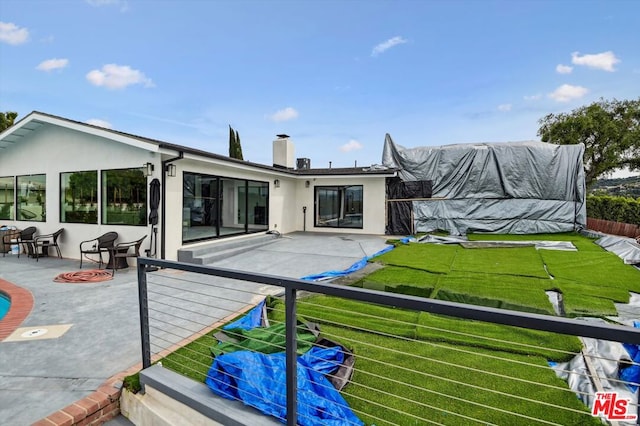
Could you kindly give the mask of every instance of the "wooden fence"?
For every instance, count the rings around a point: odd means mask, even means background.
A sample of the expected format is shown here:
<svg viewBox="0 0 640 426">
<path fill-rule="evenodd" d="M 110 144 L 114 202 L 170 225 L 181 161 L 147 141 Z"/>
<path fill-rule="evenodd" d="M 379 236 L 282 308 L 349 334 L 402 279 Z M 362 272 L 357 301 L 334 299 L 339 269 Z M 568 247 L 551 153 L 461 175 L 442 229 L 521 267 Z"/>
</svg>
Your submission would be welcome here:
<svg viewBox="0 0 640 426">
<path fill-rule="evenodd" d="M 630 237 L 635 238 L 640 236 L 640 226 L 631 224 L 592 218 L 587 218 L 587 228 L 590 230 L 601 232 L 608 234 Z"/>
</svg>

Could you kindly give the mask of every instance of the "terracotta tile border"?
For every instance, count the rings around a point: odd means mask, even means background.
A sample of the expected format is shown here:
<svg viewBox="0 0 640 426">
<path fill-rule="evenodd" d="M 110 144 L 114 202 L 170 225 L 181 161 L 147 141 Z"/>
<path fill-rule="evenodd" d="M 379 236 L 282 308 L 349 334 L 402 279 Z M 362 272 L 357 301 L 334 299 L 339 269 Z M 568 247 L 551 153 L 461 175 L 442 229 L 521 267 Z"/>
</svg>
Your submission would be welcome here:
<svg viewBox="0 0 640 426">
<path fill-rule="evenodd" d="M 30 291 L 20 287 L 0 278 L 0 292 L 8 296 L 11 302 L 8 313 L 0 320 L 0 342 L 7 337 L 23 322 L 32 311 L 34 304 L 34 300 Z"/>
</svg>

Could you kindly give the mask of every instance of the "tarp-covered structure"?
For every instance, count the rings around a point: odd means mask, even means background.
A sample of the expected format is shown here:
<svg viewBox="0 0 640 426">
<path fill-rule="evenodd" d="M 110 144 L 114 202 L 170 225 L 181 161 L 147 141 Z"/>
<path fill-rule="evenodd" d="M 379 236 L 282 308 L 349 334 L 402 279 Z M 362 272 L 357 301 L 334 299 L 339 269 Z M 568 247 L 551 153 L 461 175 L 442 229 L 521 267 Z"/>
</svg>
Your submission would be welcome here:
<svg viewBox="0 0 640 426">
<path fill-rule="evenodd" d="M 585 183 L 583 161 L 584 145 L 557 145 L 540 142 L 487 143 L 408 148 L 395 144 L 388 133 L 385 139 L 382 162 L 385 167 L 398 169 L 398 177 L 387 179 L 387 233 L 397 235 L 444 230 L 453 235 L 464 235 L 468 232 L 479 232 L 513 234 L 552 233 L 580 230 L 586 227 Z"/>
</svg>

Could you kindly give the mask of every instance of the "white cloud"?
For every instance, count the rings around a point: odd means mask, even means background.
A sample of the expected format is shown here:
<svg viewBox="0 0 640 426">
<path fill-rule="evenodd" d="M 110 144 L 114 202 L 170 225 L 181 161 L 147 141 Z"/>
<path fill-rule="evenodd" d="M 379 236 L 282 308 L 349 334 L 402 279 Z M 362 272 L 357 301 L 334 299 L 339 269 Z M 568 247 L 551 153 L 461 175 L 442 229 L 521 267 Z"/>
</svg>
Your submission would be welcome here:
<svg viewBox="0 0 640 426">
<path fill-rule="evenodd" d="M 573 67 L 567 65 L 559 64 L 556 67 L 556 72 L 560 73 L 561 74 L 569 74 L 572 72 L 573 68 Z"/>
<path fill-rule="evenodd" d="M 378 55 L 395 46 L 409 42 L 400 36 L 396 36 L 381 43 L 375 46 L 372 51 L 371 56 L 374 57 Z"/>
<path fill-rule="evenodd" d="M 112 129 L 112 124 L 104 120 L 98 119 L 90 119 L 86 121 L 86 123 L 92 125 L 109 129 Z"/>
<path fill-rule="evenodd" d="M 0 42 L 4 42 L 12 45 L 16 45 L 24 43 L 28 40 L 29 36 L 29 31 L 25 28 L 20 28 L 12 23 L 0 22 Z"/>
<path fill-rule="evenodd" d="M 587 54 L 580 56 L 579 52 L 572 53 L 572 63 L 576 65 L 582 65 L 611 72 L 615 71 L 614 65 L 620 62 L 620 59 L 616 58 L 615 54 L 611 51 L 595 54 Z"/>
<path fill-rule="evenodd" d="M 153 82 L 138 70 L 131 69 L 129 66 L 122 66 L 115 64 L 108 64 L 103 66 L 101 70 L 91 70 L 86 76 L 87 80 L 92 84 L 99 86 L 103 86 L 109 89 L 122 89 L 130 85 L 139 84 L 143 85 L 145 87 L 154 87 Z"/>
<path fill-rule="evenodd" d="M 522 98 L 527 101 L 531 101 L 538 100 L 542 98 L 542 94 L 536 94 L 532 95 L 526 95 Z"/>
<path fill-rule="evenodd" d="M 57 69 L 61 69 L 66 67 L 69 63 L 68 59 L 59 59 L 55 58 L 53 59 L 49 59 L 42 62 L 35 68 L 39 70 L 48 72 Z"/>
<path fill-rule="evenodd" d="M 498 105 L 497 109 L 500 111 L 505 112 L 511 111 L 512 107 L 512 104 L 500 104 L 502 105 Z"/>
<path fill-rule="evenodd" d="M 94 7 L 111 6 L 119 6 L 122 13 L 128 10 L 128 2 L 125 0 L 85 0 L 87 4 L 88 4 Z"/>
<path fill-rule="evenodd" d="M 358 150 L 363 148 L 362 144 L 356 140 L 352 139 L 347 143 L 343 145 L 338 149 L 343 152 L 348 152 Z"/>
<path fill-rule="evenodd" d="M 551 98 L 559 102 L 568 102 L 574 99 L 580 98 L 587 94 L 589 91 L 588 89 L 580 86 L 575 86 L 567 84 L 564 84 L 548 95 Z"/>
<path fill-rule="evenodd" d="M 269 119 L 276 122 L 279 122 L 291 120 L 297 118 L 299 115 L 298 111 L 291 107 L 287 107 L 283 109 L 278 111 L 273 114 L 269 116 Z"/>
</svg>

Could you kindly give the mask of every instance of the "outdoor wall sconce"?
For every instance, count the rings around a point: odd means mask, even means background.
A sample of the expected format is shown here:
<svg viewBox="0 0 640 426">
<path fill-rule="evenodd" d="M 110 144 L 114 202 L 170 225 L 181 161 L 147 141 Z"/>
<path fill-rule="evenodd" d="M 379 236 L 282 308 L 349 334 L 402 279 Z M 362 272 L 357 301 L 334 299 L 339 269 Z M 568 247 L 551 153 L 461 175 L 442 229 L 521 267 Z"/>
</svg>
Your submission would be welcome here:
<svg viewBox="0 0 640 426">
<path fill-rule="evenodd" d="M 310 181 L 308 180 L 306 181 L 305 182 L 305 187 L 308 188 L 310 187 Z"/>
<path fill-rule="evenodd" d="M 167 164 L 165 170 L 168 176 L 171 177 L 175 177 L 176 175 L 176 168 L 175 164 Z"/>
<path fill-rule="evenodd" d="M 154 165 L 151 163 L 147 163 L 143 165 L 143 171 L 145 176 L 147 176 L 147 177 L 152 175 L 154 170 Z"/>
<path fill-rule="evenodd" d="M 279 188 L 280 187 L 280 183 L 279 179 L 275 179 L 274 182 L 274 186 L 275 188 Z"/>
</svg>

